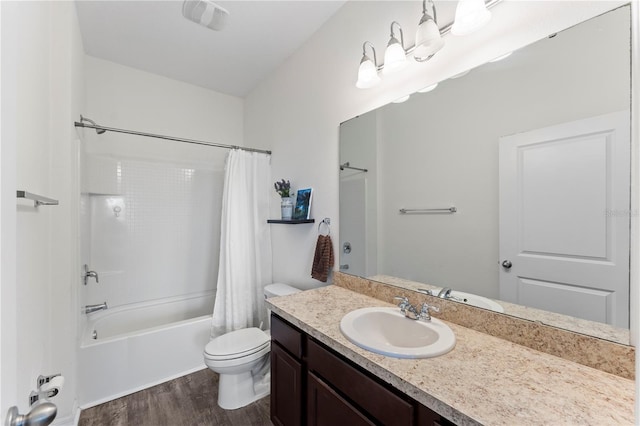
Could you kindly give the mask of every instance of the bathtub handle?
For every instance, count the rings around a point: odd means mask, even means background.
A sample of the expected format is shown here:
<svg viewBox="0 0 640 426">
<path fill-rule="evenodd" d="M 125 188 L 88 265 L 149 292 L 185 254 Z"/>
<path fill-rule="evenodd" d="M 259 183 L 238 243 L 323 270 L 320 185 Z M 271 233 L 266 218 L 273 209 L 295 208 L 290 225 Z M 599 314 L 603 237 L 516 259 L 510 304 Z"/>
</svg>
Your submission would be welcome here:
<svg viewBox="0 0 640 426">
<path fill-rule="evenodd" d="M 89 278 L 95 278 L 97 284 L 98 282 L 99 284 L 99 280 L 98 273 L 95 271 L 90 271 L 87 264 L 84 264 L 84 275 L 83 277 L 84 281 L 84 285 L 86 286 Z"/>
</svg>

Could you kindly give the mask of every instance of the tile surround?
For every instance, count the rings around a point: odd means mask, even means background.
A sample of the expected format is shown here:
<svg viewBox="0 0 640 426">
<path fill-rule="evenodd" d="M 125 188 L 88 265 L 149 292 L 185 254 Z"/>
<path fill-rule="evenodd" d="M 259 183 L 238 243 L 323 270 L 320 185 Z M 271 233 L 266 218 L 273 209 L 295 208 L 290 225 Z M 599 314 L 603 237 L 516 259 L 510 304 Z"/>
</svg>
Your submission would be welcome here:
<svg viewBox="0 0 640 426">
<path fill-rule="evenodd" d="M 414 304 L 419 304 L 424 301 L 437 304 L 441 310 L 435 317 L 539 351 L 625 378 L 635 380 L 635 347 L 624 345 L 518 318 L 468 306 L 460 303 L 449 301 L 407 290 L 401 289 L 395 286 L 337 272 L 333 276 L 335 285 L 390 303 L 394 303 L 393 296 L 406 296 Z"/>
</svg>

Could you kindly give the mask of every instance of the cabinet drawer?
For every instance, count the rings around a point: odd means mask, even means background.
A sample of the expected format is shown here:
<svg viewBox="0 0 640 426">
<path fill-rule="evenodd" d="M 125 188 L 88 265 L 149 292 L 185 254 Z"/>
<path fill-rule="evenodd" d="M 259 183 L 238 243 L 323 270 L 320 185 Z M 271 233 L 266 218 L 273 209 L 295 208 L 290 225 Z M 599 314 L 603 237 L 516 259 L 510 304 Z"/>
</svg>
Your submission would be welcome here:
<svg viewBox="0 0 640 426">
<path fill-rule="evenodd" d="M 415 413 L 413 404 L 403 399 L 373 379 L 330 352 L 309 338 L 307 345 L 307 357 L 308 369 L 315 372 L 329 383 L 337 390 L 348 397 L 352 401 L 383 424 L 388 425 L 413 425 L 415 420 Z"/>
<path fill-rule="evenodd" d="M 302 358 L 302 335 L 300 331 L 296 329 L 274 314 L 271 315 L 271 338 L 279 343 L 283 347 L 298 359 Z"/>
</svg>

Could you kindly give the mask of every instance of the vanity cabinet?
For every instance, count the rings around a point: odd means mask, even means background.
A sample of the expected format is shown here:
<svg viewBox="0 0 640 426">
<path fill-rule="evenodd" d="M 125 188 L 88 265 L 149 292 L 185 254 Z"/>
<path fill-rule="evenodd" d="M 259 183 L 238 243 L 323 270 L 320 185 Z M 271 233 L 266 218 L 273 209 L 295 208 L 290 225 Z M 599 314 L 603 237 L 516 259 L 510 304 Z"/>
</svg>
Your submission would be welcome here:
<svg viewBox="0 0 640 426">
<path fill-rule="evenodd" d="M 352 426 L 381 424 L 386 425 L 421 426 L 449 426 L 454 425 L 426 407 L 385 383 L 276 315 L 272 313 L 271 324 L 271 419 L 275 426 L 330 426 L 345 424 Z"/>
</svg>

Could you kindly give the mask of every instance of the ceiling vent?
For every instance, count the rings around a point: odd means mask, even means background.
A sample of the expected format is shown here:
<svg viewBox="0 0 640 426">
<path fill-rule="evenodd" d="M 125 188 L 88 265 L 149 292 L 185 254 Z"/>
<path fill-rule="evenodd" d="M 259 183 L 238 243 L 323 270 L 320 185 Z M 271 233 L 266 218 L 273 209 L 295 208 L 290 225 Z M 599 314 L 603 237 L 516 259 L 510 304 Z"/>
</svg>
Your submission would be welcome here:
<svg viewBox="0 0 640 426">
<path fill-rule="evenodd" d="M 184 17 L 194 22 L 216 31 L 222 30 L 225 26 L 229 15 L 228 11 L 220 6 L 208 0 L 185 0 L 183 4 L 182 11 Z"/>
</svg>

